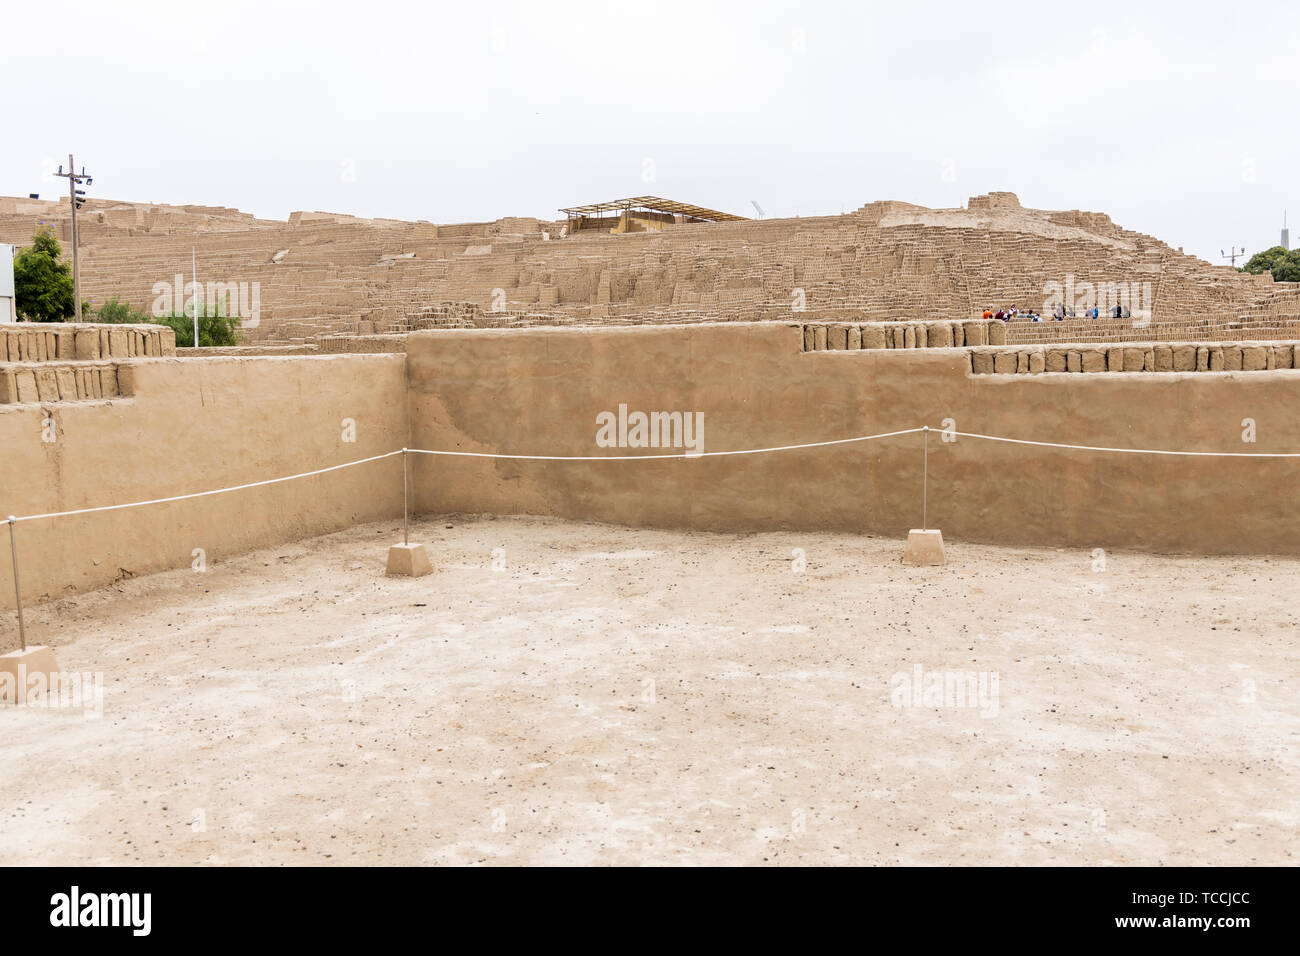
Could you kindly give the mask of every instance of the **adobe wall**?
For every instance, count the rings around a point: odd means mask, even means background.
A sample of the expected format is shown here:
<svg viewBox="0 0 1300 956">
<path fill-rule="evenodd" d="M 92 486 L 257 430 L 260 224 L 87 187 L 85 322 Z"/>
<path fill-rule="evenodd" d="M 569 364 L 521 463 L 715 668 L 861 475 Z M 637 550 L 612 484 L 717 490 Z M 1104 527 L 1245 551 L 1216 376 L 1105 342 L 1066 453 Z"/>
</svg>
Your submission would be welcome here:
<svg viewBox="0 0 1300 956">
<path fill-rule="evenodd" d="M 728 324 L 681 328 L 457 330 L 412 334 L 407 345 L 413 447 L 525 454 L 576 455 L 637 454 L 643 449 L 600 449 L 595 442 L 597 414 L 625 404 L 629 410 L 704 412 L 704 451 L 767 447 L 880 433 L 955 419 L 958 431 L 1102 446 L 1231 451 L 1300 451 L 1300 369 L 1241 372 L 974 374 L 970 348 L 804 351 L 800 325 Z M 961 439 L 948 445 L 930 436 L 929 521 L 954 539 L 999 543 L 1223 553 L 1300 553 L 1300 520 L 1292 504 L 1300 479 L 1300 460 L 1184 458 L 1090 453 Z M 543 462 L 417 457 L 412 466 L 416 509 L 433 512 L 530 513 L 649 526 L 734 531 L 807 528 L 900 536 L 920 525 L 921 435 L 764 455 L 644 462 Z M 1242 443 L 1243 418 L 1256 421 L 1257 444 Z"/>
<path fill-rule="evenodd" d="M 401 448 L 406 442 L 404 359 L 400 354 L 298 358 L 144 359 L 119 365 L 122 397 L 90 402 L 0 405 L 0 516 L 34 514 L 179 495 L 312 470 Z M 24 600 L 46 600 L 109 584 L 119 577 L 191 566 L 193 548 L 204 548 L 209 564 L 229 554 L 319 534 L 401 513 L 400 457 L 314 477 L 201 499 L 17 524 Z M 12 576 L 7 528 L 0 523 L 0 607 L 13 607 Z M 56 423 L 57 441 L 42 441 L 42 423 L 47 415 Z M 343 442 L 342 419 L 356 422 L 356 443 Z"/>
<path fill-rule="evenodd" d="M 705 452 L 842 439 L 955 419 L 957 430 L 1036 440 L 1161 449 L 1278 452 L 1300 451 L 1300 367 L 1246 370 L 1132 371 L 1019 371 L 1019 347 L 806 349 L 803 324 L 729 324 L 611 329 L 446 330 L 411 334 L 407 354 L 127 359 L 117 366 L 121 395 L 110 399 L 0 404 L 0 515 L 24 515 L 172 496 L 292 474 L 408 447 L 520 454 L 573 455 L 643 454 L 656 449 L 601 449 L 595 442 L 598 413 L 628 410 L 703 412 Z M 1293 506 L 1300 461 L 1103 454 L 960 439 L 950 445 L 930 436 L 929 521 L 952 539 L 998 543 L 1220 553 L 1300 553 L 1300 523 Z M 528 513 L 647 526 L 718 530 L 813 529 L 901 536 L 920 523 L 921 435 L 761 455 L 640 462 L 545 462 L 416 456 L 411 463 L 414 509 L 426 512 Z M 207 560 L 401 514 L 399 458 L 329 474 L 201 499 L 18 524 L 25 600 L 42 601 L 109 584 L 123 576 L 190 567 L 194 548 L 205 548 Z M 0 540 L 0 607 L 12 607 L 8 543 Z M 1258 443 L 1241 442 L 1244 418 L 1254 419 Z M 343 419 L 356 422 L 356 443 L 342 441 Z M 57 427 L 57 441 L 41 441 L 46 416 Z M 1003 375 L 999 356 L 1018 358 Z"/>
</svg>

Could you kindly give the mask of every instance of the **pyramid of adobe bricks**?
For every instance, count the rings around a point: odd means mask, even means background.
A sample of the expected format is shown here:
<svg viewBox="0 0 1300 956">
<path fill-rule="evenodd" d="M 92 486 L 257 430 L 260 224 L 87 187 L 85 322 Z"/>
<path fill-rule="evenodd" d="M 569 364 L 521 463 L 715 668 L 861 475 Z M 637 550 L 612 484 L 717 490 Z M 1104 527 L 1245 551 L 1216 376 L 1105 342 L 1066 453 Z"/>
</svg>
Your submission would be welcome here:
<svg viewBox="0 0 1300 956">
<path fill-rule="evenodd" d="M 1017 344 L 1286 339 L 1300 337 L 1300 289 L 1190 257 L 1150 236 L 1122 229 L 1101 213 L 1025 210 L 1009 192 L 972 198 L 965 209 L 934 210 L 904 203 L 876 202 L 842 216 L 673 225 L 661 230 L 614 235 L 589 229 L 563 236 L 564 223 L 522 218 L 453 225 L 359 218 L 322 213 L 293 213 L 288 221 L 266 220 L 220 207 L 143 205 L 91 199 L 80 215 L 83 297 L 99 303 L 113 296 L 151 312 L 159 283 L 188 282 L 193 247 L 201 281 L 260 284 L 260 323 L 244 333 L 250 343 L 314 344 L 323 350 L 357 350 L 356 335 L 378 350 L 401 349 L 401 334 L 415 329 L 470 326 L 593 325 L 771 320 L 825 322 L 967 321 L 1006 304 L 1042 310 L 1050 282 L 1141 283 L 1150 287 L 1150 318 L 1139 328 L 1129 319 L 1011 322 L 1007 341 Z M 66 243 L 69 230 L 65 203 L 0 198 L 0 240 L 25 245 L 42 224 L 52 225 Z"/>
</svg>

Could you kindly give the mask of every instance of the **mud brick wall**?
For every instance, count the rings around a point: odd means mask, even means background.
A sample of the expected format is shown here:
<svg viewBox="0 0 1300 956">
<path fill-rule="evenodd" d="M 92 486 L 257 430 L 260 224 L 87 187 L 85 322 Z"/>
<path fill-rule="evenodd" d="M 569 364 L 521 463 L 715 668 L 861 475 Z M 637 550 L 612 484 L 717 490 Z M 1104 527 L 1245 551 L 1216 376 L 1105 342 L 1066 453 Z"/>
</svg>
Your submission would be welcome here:
<svg viewBox="0 0 1300 956">
<path fill-rule="evenodd" d="M 35 367 L 12 367 L 0 366 L 0 404 L 69 402 L 114 398 L 120 395 L 119 364 L 113 363 L 43 363 Z"/>
<path fill-rule="evenodd" d="M 87 323 L 20 323 L 0 328 L 0 362 L 92 361 L 101 359 L 139 357 L 163 357 L 176 355 L 175 332 L 169 327 L 153 325 L 114 325 Z"/>
<path fill-rule="evenodd" d="M 1224 452 L 1300 452 L 1300 369 L 1295 368 L 1295 343 L 1239 346 L 1243 375 L 1226 370 L 1239 353 L 1236 344 L 1223 348 L 1224 373 L 1208 373 L 1220 361 L 1212 348 L 1148 344 L 1111 353 L 1074 347 L 1051 350 L 992 346 L 805 350 L 806 324 L 732 323 L 680 328 L 465 330 L 413 333 L 408 342 L 412 447 L 532 455 L 595 455 L 636 453 L 596 445 L 597 415 L 618 409 L 702 412 L 706 451 L 755 449 L 881 434 L 954 420 L 958 431 L 1090 446 Z M 929 521 L 950 539 L 1057 547 L 1300 554 L 1300 514 L 1287 507 L 1300 480 L 1300 459 L 1189 458 L 1033 447 L 963 438 L 951 444 L 930 439 Z M 634 463 L 417 458 L 412 468 L 416 507 L 425 512 L 526 513 L 622 524 L 735 532 L 810 529 L 903 536 L 921 521 L 922 435 L 765 454 Z M 1258 443 L 1243 445 L 1241 421 L 1249 417 L 1258 424 Z M 1037 374 L 1035 356 L 1046 366 L 1107 374 Z M 1149 356 L 1152 368 L 1205 369 L 1205 374 L 1164 375 L 1146 371 Z M 1018 373 L 1023 352 L 1027 374 L 977 374 L 973 364 Z"/>
<path fill-rule="evenodd" d="M 1300 285 L 1247 275 L 1184 254 L 1156 238 L 1123 228 L 1101 213 L 1025 209 L 1011 193 L 972 198 L 967 208 L 935 210 L 900 202 L 871 203 L 848 215 L 668 226 L 661 231 L 616 236 L 589 229 L 560 240 L 559 225 L 514 217 L 489 223 L 438 226 L 322 214 L 296 215 L 291 222 L 263 221 L 227 208 L 98 203 L 82 211 L 82 294 L 98 303 L 112 296 L 150 310 L 156 282 L 183 283 L 196 248 L 201 276 L 260 287 L 260 322 L 244 324 L 248 343 L 301 344 L 316 336 L 352 331 L 383 332 L 442 303 L 473 303 L 478 309 L 516 314 L 553 325 L 679 324 L 724 321 L 887 322 L 964 321 L 1012 304 L 1045 312 L 1046 285 L 1072 276 L 1080 284 L 1135 283 L 1150 290 L 1151 331 L 1134 331 L 1131 320 L 1019 324 L 1012 334 L 1016 344 L 1123 340 L 1283 340 L 1300 334 Z M 0 199 L 0 239 L 26 245 L 41 220 L 67 225 L 61 204 Z M 795 300 L 806 306 L 807 315 L 791 314 Z"/>
<path fill-rule="evenodd" d="M 930 347 L 930 334 L 956 333 L 953 323 L 916 323 L 901 346 L 872 347 L 877 324 L 853 324 L 869 347 L 817 349 L 805 351 L 807 324 L 765 322 L 606 329 L 467 329 L 411 333 L 405 354 L 171 358 L 68 362 L 57 360 L 1 365 L 0 388 L 19 400 L 0 402 L 0 514 L 28 515 L 167 497 L 305 472 L 406 447 L 532 455 L 615 455 L 597 445 L 597 415 L 619 409 L 703 413 L 705 451 L 740 450 L 852 438 L 955 421 L 959 431 L 1078 445 L 1196 451 L 1300 452 L 1300 364 L 1296 343 L 1142 343 L 1114 348 L 985 345 L 962 323 L 962 346 Z M 1300 480 L 1297 459 L 1176 458 L 1021 446 L 962 438 L 952 444 L 930 440 L 928 481 L 931 523 L 955 541 L 1213 553 L 1300 553 L 1300 515 L 1287 506 Z M 910 435 L 760 455 L 638 462 L 538 461 L 419 456 L 410 461 L 413 503 L 418 511 L 551 515 L 629 525 L 727 531 L 817 529 L 902 536 L 918 522 L 923 437 Z M 402 514 L 400 457 L 306 479 L 143 508 L 18 524 L 25 595 L 36 601 L 104 585 L 124 575 L 189 566 L 196 546 L 214 557 Z M 1243 446 L 1241 421 L 1257 422 L 1258 443 Z M 0 547 L 0 581 L 10 580 L 9 551 Z M 0 607 L 13 597 L 0 587 Z"/>
<path fill-rule="evenodd" d="M 319 336 L 314 342 L 321 353 L 398 353 L 405 350 L 406 334 L 374 334 L 364 335 Z"/>
<path fill-rule="evenodd" d="M 1000 348 L 975 348 L 970 351 L 972 372 L 978 375 L 995 374 L 1125 372 L 1224 372 L 1286 370 L 1300 368 L 1300 350 L 1294 342 L 1252 342 L 1241 343 L 1138 343 L 1110 346 L 1081 344 L 1044 347 L 1011 346 Z"/>
<path fill-rule="evenodd" d="M 958 321 L 804 324 L 802 328 L 803 351 L 821 351 L 875 349 L 948 348 L 981 345 L 1003 345 L 1007 338 L 1005 324 L 999 320 Z"/>
<path fill-rule="evenodd" d="M 101 396 L 115 363 L 58 363 L 17 367 L 34 378 L 39 398 L 48 388 L 58 388 L 59 403 L 0 404 L 0 515 L 32 515 L 182 495 L 300 473 L 393 451 L 407 444 L 405 359 L 401 355 L 217 358 L 126 360 L 116 366 L 120 396 L 110 401 L 62 401 L 70 369 L 79 394 L 94 394 L 96 372 Z M 395 457 L 304 479 L 167 504 L 17 523 L 24 600 L 43 601 L 106 585 L 122 577 L 191 566 L 193 548 L 204 548 L 211 563 L 231 554 L 402 514 L 401 460 Z M 0 558 L 0 608 L 13 608 L 10 549 L 6 540 Z"/>
</svg>

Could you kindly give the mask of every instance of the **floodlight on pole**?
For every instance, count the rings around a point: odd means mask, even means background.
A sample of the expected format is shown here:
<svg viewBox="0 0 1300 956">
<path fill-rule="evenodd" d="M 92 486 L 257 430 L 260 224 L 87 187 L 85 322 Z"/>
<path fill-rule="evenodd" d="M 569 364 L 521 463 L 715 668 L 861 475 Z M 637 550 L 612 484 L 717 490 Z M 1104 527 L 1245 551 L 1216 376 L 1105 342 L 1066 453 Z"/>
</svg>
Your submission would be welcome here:
<svg viewBox="0 0 1300 956">
<path fill-rule="evenodd" d="M 1228 259 L 1235 269 L 1236 258 L 1245 256 L 1245 248 L 1238 249 L 1233 245 L 1228 253 L 1221 249 L 1221 258 Z"/>
</svg>

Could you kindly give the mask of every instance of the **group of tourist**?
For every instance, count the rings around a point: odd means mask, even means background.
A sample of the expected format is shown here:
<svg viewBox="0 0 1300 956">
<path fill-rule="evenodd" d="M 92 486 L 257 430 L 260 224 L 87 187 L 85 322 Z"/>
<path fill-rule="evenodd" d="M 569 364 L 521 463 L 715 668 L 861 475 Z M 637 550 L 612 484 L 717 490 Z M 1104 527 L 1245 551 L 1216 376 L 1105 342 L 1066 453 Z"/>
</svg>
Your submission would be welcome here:
<svg viewBox="0 0 1300 956">
<path fill-rule="evenodd" d="M 1042 322 L 1043 318 L 1039 313 L 1031 309 L 1023 313 L 1013 304 L 1006 308 L 1000 308 L 995 312 L 986 308 L 982 314 L 982 319 L 995 319 L 1006 322 L 1023 317 L 1031 322 Z M 1073 306 L 1067 309 L 1064 303 L 1058 303 L 1053 310 L 1051 318 L 1057 321 L 1078 317 Z M 1117 304 L 1111 309 L 1107 309 L 1108 317 L 1130 319 L 1130 311 L 1128 307 Z M 1094 304 L 1091 308 L 1085 309 L 1082 317 L 1090 319 L 1100 319 L 1100 308 Z"/>
<path fill-rule="evenodd" d="M 1062 302 L 1054 308 L 1053 317 L 1059 320 L 1078 317 L 1073 307 L 1067 309 Z M 1130 318 L 1130 311 L 1128 307 L 1117 304 L 1112 308 L 1107 309 L 1107 317 L 1120 318 Z M 1090 319 L 1100 319 L 1100 308 L 1094 304 L 1092 307 L 1085 309 L 1082 317 Z"/>
<path fill-rule="evenodd" d="M 983 311 L 982 319 L 995 319 L 1006 322 L 1023 317 L 1032 322 L 1041 322 L 1043 317 L 1033 310 L 1022 313 L 1014 303 L 1010 307 L 994 311 L 987 309 Z"/>
</svg>

